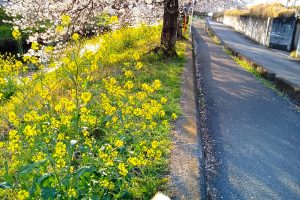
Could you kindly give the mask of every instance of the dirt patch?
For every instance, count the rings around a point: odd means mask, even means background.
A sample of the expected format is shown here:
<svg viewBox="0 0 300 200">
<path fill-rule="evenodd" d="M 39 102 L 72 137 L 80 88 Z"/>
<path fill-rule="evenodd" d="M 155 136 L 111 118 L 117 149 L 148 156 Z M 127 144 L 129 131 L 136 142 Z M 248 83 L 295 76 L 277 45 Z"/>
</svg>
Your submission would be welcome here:
<svg viewBox="0 0 300 200">
<path fill-rule="evenodd" d="M 194 199 L 192 200 L 204 199 L 201 190 L 201 181 L 203 178 L 204 174 L 201 169 L 202 148 L 199 142 L 197 114 L 198 110 L 197 108 L 195 91 L 196 91 L 194 72 L 194 63 L 192 55 L 191 43 L 188 47 L 186 55 L 187 60 L 182 78 L 183 80 L 181 100 L 181 107 L 183 115 L 176 121 L 174 129 L 172 133 L 173 147 L 171 154 L 170 165 L 170 198 L 178 200 L 187 200 Z"/>
</svg>

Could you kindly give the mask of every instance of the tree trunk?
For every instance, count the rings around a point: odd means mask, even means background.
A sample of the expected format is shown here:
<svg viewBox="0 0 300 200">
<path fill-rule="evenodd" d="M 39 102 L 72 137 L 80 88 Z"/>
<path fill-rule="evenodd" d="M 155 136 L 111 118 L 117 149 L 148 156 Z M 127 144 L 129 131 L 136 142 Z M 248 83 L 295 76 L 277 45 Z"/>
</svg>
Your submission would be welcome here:
<svg viewBox="0 0 300 200">
<path fill-rule="evenodd" d="M 173 56 L 177 55 L 175 48 L 176 41 L 177 37 L 177 26 L 178 12 L 179 14 L 178 7 L 178 0 L 165 0 L 164 3 L 164 10 L 163 23 L 163 27 L 161 37 L 161 46 L 165 53 L 169 56 Z"/>
</svg>

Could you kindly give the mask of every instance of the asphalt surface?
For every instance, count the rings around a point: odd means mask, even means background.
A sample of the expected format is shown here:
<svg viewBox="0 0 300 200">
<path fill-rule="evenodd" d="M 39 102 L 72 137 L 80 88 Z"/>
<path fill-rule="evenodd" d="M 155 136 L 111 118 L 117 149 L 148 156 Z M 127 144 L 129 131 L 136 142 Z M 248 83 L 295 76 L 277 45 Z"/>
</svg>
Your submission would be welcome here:
<svg viewBox="0 0 300 200">
<path fill-rule="evenodd" d="M 211 27 L 220 39 L 224 41 L 229 46 L 233 49 L 252 60 L 256 63 L 263 66 L 270 71 L 276 74 L 276 76 L 285 79 L 289 81 L 300 88 L 300 61 L 296 61 L 289 57 L 287 53 L 284 53 L 278 50 L 267 48 L 249 39 L 245 36 L 229 27 L 223 24 L 209 20 L 209 23 Z"/>
<path fill-rule="evenodd" d="M 239 66 L 223 51 L 219 45 L 214 44 L 204 31 L 199 21 L 195 21 L 193 32 L 196 43 L 195 47 L 198 53 L 196 56 L 196 65 L 200 68 L 204 95 L 207 106 L 208 124 L 209 131 L 214 143 L 214 155 L 218 162 L 215 168 L 217 173 L 208 184 L 216 189 L 215 199 L 231 199 L 235 200 L 262 199 L 300 199 L 300 113 L 292 102 L 286 98 L 280 96 L 275 92 L 265 87 L 249 73 L 244 70 Z M 224 29 L 220 26 L 217 28 L 219 33 Z M 253 51 L 252 54 L 260 54 Z"/>
</svg>

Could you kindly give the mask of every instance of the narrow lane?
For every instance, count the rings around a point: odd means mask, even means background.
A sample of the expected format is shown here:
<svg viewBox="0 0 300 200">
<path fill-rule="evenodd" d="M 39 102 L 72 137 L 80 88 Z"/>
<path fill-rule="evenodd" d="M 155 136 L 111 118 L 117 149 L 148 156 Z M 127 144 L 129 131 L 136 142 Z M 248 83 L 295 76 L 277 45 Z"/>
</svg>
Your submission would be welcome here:
<svg viewBox="0 0 300 200">
<path fill-rule="evenodd" d="M 259 44 L 254 42 L 238 32 L 227 26 L 223 24 L 215 22 L 210 20 L 209 23 L 211 27 L 218 36 L 227 44 L 233 49 L 257 63 L 263 66 L 269 70 L 275 73 L 277 77 L 283 78 L 289 81 L 300 88 L 300 62 L 291 59 L 285 54 L 278 53 L 278 51 L 274 49 L 270 49 L 263 46 Z"/>
<path fill-rule="evenodd" d="M 300 113 L 295 109 L 295 105 L 288 100 L 277 95 L 277 93 L 265 87 L 250 74 L 237 65 L 222 49 L 219 45 L 214 44 L 204 31 L 204 28 L 200 21 L 195 21 L 193 32 L 196 43 L 195 48 L 197 49 L 196 64 L 200 69 L 204 92 L 208 113 L 208 124 L 209 132 L 214 142 L 214 155 L 218 162 L 216 169 L 217 173 L 209 183 L 212 186 L 217 190 L 216 195 L 216 199 L 231 199 L 235 200 L 242 199 L 300 199 Z"/>
</svg>

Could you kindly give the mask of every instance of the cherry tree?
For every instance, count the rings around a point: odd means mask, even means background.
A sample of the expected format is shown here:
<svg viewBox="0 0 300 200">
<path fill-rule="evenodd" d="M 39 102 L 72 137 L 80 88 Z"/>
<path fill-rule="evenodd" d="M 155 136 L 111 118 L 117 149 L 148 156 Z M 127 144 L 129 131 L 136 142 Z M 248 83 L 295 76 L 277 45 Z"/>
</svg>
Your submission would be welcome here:
<svg viewBox="0 0 300 200">
<path fill-rule="evenodd" d="M 30 33 L 29 42 L 36 41 L 44 43 L 55 43 L 66 40 L 71 37 L 73 33 L 78 33 L 83 34 L 89 32 L 95 32 L 99 31 L 99 24 L 101 21 L 103 13 L 107 13 L 110 16 L 117 16 L 119 21 L 118 25 L 134 25 L 141 22 L 150 23 L 155 23 L 163 18 L 163 26 L 161 38 L 161 49 L 168 55 L 176 55 L 175 47 L 177 32 L 178 9 L 180 4 L 185 4 L 188 2 L 198 2 L 190 0 L 47 0 L 43 1 L 31 0 L 10 0 L 5 7 L 7 13 L 14 17 L 12 23 L 24 32 Z M 197 11 L 214 11 L 218 8 L 233 7 L 241 6 L 247 0 L 200 0 L 196 5 Z"/>
<path fill-rule="evenodd" d="M 195 11 L 200 12 L 217 12 L 228 9 L 236 9 L 234 8 L 240 9 L 245 8 L 245 7 L 247 4 L 248 3 L 252 1 L 253 0 L 198 0 L 196 4 L 195 5 Z"/>
<path fill-rule="evenodd" d="M 163 12 L 162 8 L 163 2 L 160 0 L 113 0 L 49 0 L 45 1 L 29 0 L 12 0 L 5 5 L 6 12 L 14 17 L 12 23 L 24 32 L 29 32 L 30 36 L 29 40 L 32 41 L 40 40 L 47 43 L 62 41 L 76 32 L 81 33 L 88 31 L 96 32 L 99 27 L 99 23 L 101 23 L 101 14 L 106 13 L 111 16 L 118 16 L 121 24 L 130 24 L 130 25 L 141 22 L 152 23 L 161 18 Z M 64 25 L 63 29 L 60 25 Z"/>
</svg>

